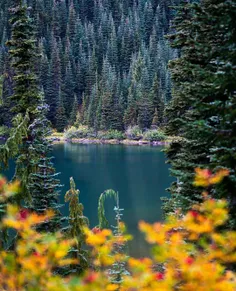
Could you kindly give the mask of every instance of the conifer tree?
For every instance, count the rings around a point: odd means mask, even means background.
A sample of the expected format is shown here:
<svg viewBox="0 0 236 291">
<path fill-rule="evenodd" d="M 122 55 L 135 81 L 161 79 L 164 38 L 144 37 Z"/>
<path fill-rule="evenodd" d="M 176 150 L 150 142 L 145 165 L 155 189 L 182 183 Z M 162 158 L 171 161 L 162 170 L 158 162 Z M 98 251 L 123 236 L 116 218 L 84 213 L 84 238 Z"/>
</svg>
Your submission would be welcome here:
<svg viewBox="0 0 236 291">
<path fill-rule="evenodd" d="M 0 75 L 0 107 L 3 103 L 3 75 Z"/>
<path fill-rule="evenodd" d="M 56 113 L 56 128 L 58 131 L 59 132 L 63 132 L 63 131 L 67 124 L 67 121 L 65 111 L 63 100 L 63 94 L 61 90 L 60 89 L 59 95 L 59 99 L 57 108 Z"/>
<path fill-rule="evenodd" d="M 59 88 L 57 88 L 57 83 L 59 82 L 54 83 L 54 76 L 53 71 L 52 64 L 50 64 L 46 82 L 46 86 L 44 91 L 45 93 L 45 97 L 46 101 L 49 106 L 50 109 L 48 113 L 47 117 L 50 121 L 52 123 L 52 127 L 56 125 L 56 112 L 59 96 Z"/>
<path fill-rule="evenodd" d="M 107 130 L 111 129 L 112 125 L 112 120 L 114 103 L 112 91 L 108 90 L 104 92 L 102 96 L 102 105 L 101 122 L 101 127 L 103 130 Z"/>
<path fill-rule="evenodd" d="M 162 93 L 160 89 L 158 75 L 156 74 L 154 78 L 153 83 L 150 94 L 151 94 L 151 98 L 153 103 L 153 107 L 155 108 L 155 111 L 157 111 L 159 122 L 160 123 L 162 122 L 164 111 L 164 101 L 161 95 Z"/>
<path fill-rule="evenodd" d="M 51 142 L 45 137 L 49 136 L 51 131 L 49 122 L 46 118 L 46 114 L 49 108 L 43 101 L 42 104 L 38 106 L 38 116 L 30 126 L 31 131 L 33 136 L 33 141 L 31 145 L 31 151 L 34 151 L 35 156 L 39 157 L 39 159 L 33 160 L 33 165 L 37 170 L 33 173 L 30 174 L 29 181 L 29 190 L 32 198 L 31 202 L 28 206 L 31 210 L 40 214 L 44 213 L 45 211 L 51 209 L 54 213 L 53 218 L 39 225 L 37 228 L 40 231 L 54 232 L 60 229 L 61 225 L 61 215 L 59 209 L 59 205 L 58 201 L 59 191 L 60 187 L 61 187 L 59 179 L 57 178 L 59 174 L 55 172 L 55 169 L 52 162 L 52 158 L 49 153 L 52 151 Z"/>
<path fill-rule="evenodd" d="M 91 93 L 91 97 L 90 95 L 91 100 L 88 109 L 88 126 L 92 128 L 94 127 L 95 123 L 96 114 L 96 110 L 98 105 L 98 98 L 99 98 L 98 94 L 99 94 L 98 90 L 98 86 L 97 81 L 96 83 L 93 87 Z"/>
<path fill-rule="evenodd" d="M 61 88 L 65 97 L 63 101 L 64 101 L 65 112 L 67 116 L 68 117 L 69 117 L 72 109 L 74 98 L 74 92 L 75 86 L 71 63 L 70 62 L 66 69 L 66 73 L 64 83 L 62 84 L 62 88 Z"/>
<path fill-rule="evenodd" d="M 32 20 L 28 17 L 27 7 L 22 4 L 22 0 L 17 0 L 15 7 L 10 9 L 12 16 L 10 22 L 12 29 L 12 34 L 11 39 L 6 43 L 9 47 L 9 52 L 12 61 L 11 64 L 14 69 L 15 73 L 14 80 L 15 81 L 14 88 L 14 93 L 11 97 L 11 100 L 16 103 L 12 110 L 17 114 L 18 113 L 25 114 L 27 109 L 29 113 L 30 120 L 33 120 L 36 108 L 39 102 L 40 98 L 38 92 L 37 82 L 37 78 L 33 70 L 34 65 L 33 62 L 34 58 L 36 58 L 36 46 L 33 33 L 34 29 L 32 24 Z"/>
<path fill-rule="evenodd" d="M 27 7 L 23 5 L 21 1 L 17 1 L 16 6 L 11 9 L 13 16 L 11 20 L 12 30 L 12 39 L 7 43 L 10 47 L 10 53 L 15 75 L 14 76 L 14 92 L 11 97 L 13 104 L 13 110 L 15 115 L 12 121 L 12 127 L 10 135 L 5 144 L 1 149 L 1 163 L 7 164 L 11 157 L 15 158 L 15 178 L 21 182 L 21 194 L 13 199 L 19 204 L 23 203 L 36 212 L 41 213 L 48 209 L 54 210 L 56 216 L 51 220 L 39 226 L 40 230 L 54 231 L 60 227 L 60 213 L 58 209 L 57 193 L 57 189 L 60 185 L 56 177 L 57 176 L 49 155 L 50 149 L 50 142 L 45 138 L 49 132 L 49 124 L 45 116 L 48 107 L 43 103 L 41 94 L 38 87 L 37 77 L 34 71 L 34 63 L 36 56 L 36 45 L 33 36 L 33 27 L 27 11 Z"/>
<path fill-rule="evenodd" d="M 70 266 L 68 273 L 80 273 L 84 271 L 88 266 L 88 256 L 87 251 L 83 249 L 85 242 L 85 238 L 84 227 L 88 226 L 89 224 L 88 218 L 83 215 L 83 208 L 84 210 L 83 204 L 79 202 L 79 197 L 80 191 L 77 189 L 73 178 L 71 176 L 70 181 L 70 190 L 67 191 L 65 195 L 65 202 L 69 202 L 69 222 L 68 237 L 75 239 L 76 243 L 76 247 L 72 248 L 70 252 L 70 256 L 79 260 L 79 264 Z"/>
<path fill-rule="evenodd" d="M 9 53 L 11 57 L 11 64 L 14 69 L 14 92 L 10 98 L 13 103 L 13 107 L 12 109 L 15 114 L 13 123 L 14 129 L 6 144 L 1 149 L 1 155 L 0 159 L 1 163 L 7 165 L 10 158 L 17 156 L 15 172 L 15 177 L 21 181 L 22 187 L 22 193 L 24 193 L 25 197 L 29 196 L 29 175 L 34 172 L 35 168 L 32 161 L 36 157 L 32 155 L 31 146 L 32 148 L 33 135 L 29 125 L 33 122 L 37 115 L 37 107 L 40 102 L 40 96 L 37 83 L 37 78 L 34 72 L 33 60 L 37 57 L 35 51 L 35 41 L 33 37 L 33 27 L 27 11 L 27 7 L 23 5 L 21 0 L 17 0 L 15 7 L 11 9 L 12 16 L 10 22 L 12 29 L 12 35 L 11 40 L 8 41 Z"/>
<path fill-rule="evenodd" d="M 151 101 L 148 93 L 144 92 L 143 92 L 141 97 L 139 98 L 138 105 L 138 124 L 141 129 L 147 129 L 151 127 L 153 116 L 153 105 Z"/>
<path fill-rule="evenodd" d="M 157 127 L 159 124 L 159 118 L 157 110 L 157 108 L 155 108 L 155 110 L 152 121 L 152 125 L 153 127 Z"/>
<path fill-rule="evenodd" d="M 51 220 L 40 226 L 41 230 L 53 231 L 59 228 L 60 224 L 60 218 L 57 201 L 57 189 L 59 182 L 56 178 L 55 170 L 52 163 L 49 155 L 50 149 L 50 144 L 46 137 L 49 131 L 49 124 L 45 117 L 47 106 L 42 103 L 42 99 L 37 82 L 37 77 L 34 72 L 34 61 L 36 57 L 35 48 L 35 42 L 33 38 L 33 27 L 27 11 L 27 7 L 22 5 L 22 1 L 17 1 L 16 7 L 11 10 L 13 16 L 11 20 L 12 30 L 12 39 L 7 43 L 10 47 L 10 53 L 15 74 L 14 79 L 14 94 L 10 97 L 14 104 L 13 109 L 15 113 L 13 120 L 13 126 L 10 136 L 1 150 L 1 162 L 7 163 L 10 157 L 16 158 L 15 176 L 21 183 L 22 193 L 17 199 L 20 204 L 22 197 L 25 204 L 36 212 L 41 213 L 47 209 L 51 209 L 55 211 L 55 217 Z"/>
<path fill-rule="evenodd" d="M 76 121 L 77 114 L 78 110 L 78 104 L 77 97 L 78 96 L 74 95 L 74 100 L 72 110 L 70 116 L 70 124 L 73 125 Z"/>
<path fill-rule="evenodd" d="M 121 209 L 119 203 L 119 193 L 111 189 L 108 189 L 101 194 L 99 198 L 98 205 L 98 217 L 99 223 L 98 227 L 99 229 L 108 228 L 110 227 L 109 221 L 107 219 L 105 213 L 105 202 L 107 198 L 114 198 L 115 202 L 115 208 L 114 206 L 116 226 L 111 226 L 113 229 L 114 236 L 118 238 L 118 239 L 123 236 L 124 231 L 121 224 L 122 222 L 122 213 L 124 209 Z M 117 260 L 111 267 L 108 271 L 108 274 L 112 283 L 117 284 L 121 284 L 123 276 L 128 275 L 129 275 L 129 273 L 126 268 L 126 262 L 123 260 Z M 114 255 L 124 255 L 126 250 L 125 249 L 126 245 L 124 241 L 123 243 L 117 243 L 114 247 Z"/>
<path fill-rule="evenodd" d="M 95 107 L 91 97 L 94 84 L 103 78 L 103 60 L 107 59 L 119 82 L 120 90 L 112 89 L 114 105 L 111 113 L 115 119 L 114 123 L 119 123 L 119 128 L 123 127 L 121 119 L 115 114 L 122 108 L 121 116 L 125 114 L 125 126 L 137 124 L 138 112 L 138 105 L 134 95 L 137 93 L 130 82 L 133 71 L 133 61 L 139 53 L 146 67 L 142 74 L 142 78 L 148 80 L 146 92 L 150 92 L 156 73 L 159 83 L 159 92 L 162 99 L 169 103 L 172 85 L 169 73 L 166 67 L 168 62 L 175 55 L 176 50 L 170 49 L 168 41 L 163 37 L 169 28 L 169 24 L 173 14 L 169 7 L 171 5 L 178 5 L 181 0 L 161 1 L 148 0 L 134 1 L 101 0 L 97 1 L 92 0 L 86 1 L 58 0 L 28 1 L 22 0 L 32 7 L 27 12 L 27 16 L 31 16 L 35 25 L 34 29 L 38 48 L 42 56 L 41 60 L 33 59 L 36 74 L 40 76 L 39 84 L 44 90 L 46 101 L 50 106 L 48 117 L 54 127 L 57 125 L 55 119 L 60 87 L 65 94 L 64 103 L 66 113 L 67 123 L 69 122 L 75 93 L 78 98 L 78 105 L 81 106 L 83 93 L 86 97 L 85 119 L 88 119 L 88 115 L 93 116 L 92 120 L 101 120 L 101 107 L 97 111 L 100 97 Z M 2 73 L 2 68 L 7 67 L 7 57 L 8 53 L 4 43 L 10 36 L 10 26 L 7 22 L 10 16 L 8 8 L 14 1 L 4 1 L 0 8 L 0 16 L 1 20 L 0 27 L 0 75 L 4 73 L 3 99 L 12 94 L 13 88 L 11 72 L 6 68 Z M 4 124 L 10 125 L 11 116 L 7 113 L 9 108 L 4 105 L 2 109 L 4 116 L 3 120 Z M 106 88 L 99 85 L 99 96 L 105 95 Z M 87 113 L 94 107 L 92 115 Z M 158 111 L 160 120 L 162 119 L 162 114 Z M 130 91 L 133 96 L 128 96 Z"/>
<path fill-rule="evenodd" d="M 183 137 L 182 141 L 173 142 L 167 153 L 172 165 L 172 172 L 179 180 L 172 187 L 172 192 L 176 197 L 177 201 L 183 201 L 188 206 L 192 204 L 194 200 L 200 200 L 192 185 L 195 167 L 207 167 L 214 171 L 222 167 L 227 168 L 231 173 L 221 184 L 210 191 L 215 198 L 224 197 L 230 201 L 232 225 L 235 229 L 235 201 L 234 194 L 236 190 L 235 176 L 236 162 L 234 150 L 235 146 L 235 125 L 233 121 L 235 117 L 235 69 L 235 50 L 231 51 L 235 36 L 235 26 L 236 8 L 233 1 L 211 0 L 204 0 L 200 3 L 196 3 L 180 6 L 180 12 L 177 16 L 175 22 L 176 33 L 169 36 L 173 46 L 183 51 L 180 58 L 171 62 L 170 66 L 174 85 L 174 96 L 167 113 L 169 120 L 168 132 L 177 134 Z"/>
</svg>

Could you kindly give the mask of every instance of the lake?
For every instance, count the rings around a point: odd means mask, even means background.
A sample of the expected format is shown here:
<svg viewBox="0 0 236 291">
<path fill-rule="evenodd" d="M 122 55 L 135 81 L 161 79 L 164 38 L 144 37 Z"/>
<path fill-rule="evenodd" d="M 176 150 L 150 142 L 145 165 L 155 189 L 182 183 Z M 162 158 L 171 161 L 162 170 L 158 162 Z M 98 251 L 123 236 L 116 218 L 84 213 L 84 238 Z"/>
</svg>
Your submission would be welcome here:
<svg viewBox="0 0 236 291">
<path fill-rule="evenodd" d="M 150 222 L 158 221 L 162 220 L 161 202 L 160 198 L 168 195 L 165 190 L 173 180 L 169 175 L 169 168 L 165 161 L 165 156 L 162 151 L 162 147 L 136 146 L 108 145 L 86 145 L 66 143 L 54 145 L 54 150 L 53 154 L 55 158 L 54 162 L 57 171 L 61 173 L 60 178 L 63 185 L 61 197 L 61 202 L 64 203 L 64 194 L 69 188 L 69 179 L 72 175 L 80 192 L 80 201 L 84 206 L 84 214 L 90 219 L 90 227 L 95 227 L 98 223 L 97 212 L 98 198 L 103 191 L 107 189 L 113 189 L 119 192 L 120 202 L 120 207 L 124 208 L 123 215 L 123 219 L 127 226 L 129 232 L 134 236 L 134 240 L 129 244 L 129 253 L 134 256 L 142 256 L 147 255 L 147 246 L 144 241 L 143 236 L 138 230 L 138 221 L 143 220 Z M 112 199 L 106 203 L 106 212 L 110 222 L 114 222 L 114 202 Z M 68 204 L 61 209 L 63 215 L 68 215 Z"/>
</svg>

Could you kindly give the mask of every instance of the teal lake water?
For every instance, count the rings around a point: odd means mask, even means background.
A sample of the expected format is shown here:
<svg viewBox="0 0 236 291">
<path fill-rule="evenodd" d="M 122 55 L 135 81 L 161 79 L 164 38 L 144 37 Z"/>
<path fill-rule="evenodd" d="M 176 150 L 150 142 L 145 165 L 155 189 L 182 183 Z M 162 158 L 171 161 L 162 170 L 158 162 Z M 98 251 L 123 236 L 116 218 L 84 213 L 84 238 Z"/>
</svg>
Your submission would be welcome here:
<svg viewBox="0 0 236 291">
<path fill-rule="evenodd" d="M 64 199 L 65 192 L 69 189 L 69 178 L 73 176 L 77 187 L 80 191 L 80 201 L 84 206 L 84 213 L 89 219 L 91 228 L 98 224 L 97 212 L 98 200 L 101 193 L 107 189 L 113 189 L 119 192 L 120 203 L 120 207 L 124 208 L 123 215 L 123 219 L 128 228 L 128 232 L 132 234 L 134 238 L 129 245 L 129 254 L 135 256 L 146 256 L 148 253 L 148 247 L 144 240 L 143 236 L 138 230 L 138 221 L 143 220 L 149 222 L 162 221 L 161 198 L 168 195 L 165 190 L 173 180 L 169 174 L 169 166 L 165 163 L 166 159 L 161 147 L 137 146 L 111 145 L 86 145 L 66 143 L 64 144 L 58 144 L 53 146 L 54 165 L 57 171 L 61 173 L 59 177 L 63 186 L 61 189 L 60 201 L 62 205 L 61 211 L 64 216 L 68 216 L 68 204 L 65 204 Z M 111 199 L 106 202 L 106 213 L 110 222 L 114 225 L 114 201 Z M 5 173 L 10 179 L 12 175 L 12 166 L 9 171 Z"/>
<path fill-rule="evenodd" d="M 169 176 L 169 169 L 165 162 L 165 157 L 161 147 L 109 145 L 84 145 L 67 143 L 55 145 L 53 154 L 55 158 L 54 162 L 58 172 L 61 172 L 60 178 L 63 185 L 61 197 L 61 202 L 64 203 L 64 194 L 69 188 L 69 178 L 73 176 L 77 187 L 80 191 L 80 200 L 84 205 L 84 214 L 90 219 L 90 228 L 98 224 L 97 213 L 97 208 L 99 195 L 106 189 L 113 189 L 119 192 L 120 202 L 120 207 L 124 208 L 123 215 L 123 219 L 127 226 L 130 233 L 134 236 L 134 240 L 129 245 L 129 253 L 135 256 L 142 256 L 147 255 L 147 246 L 144 241 L 143 236 L 138 230 L 138 221 L 143 220 L 150 222 L 158 221 L 162 220 L 161 202 L 160 198 L 168 195 L 165 190 L 169 186 L 173 179 Z M 112 199 L 106 203 L 106 212 L 110 222 L 113 223 L 114 215 L 114 203 Z M 68 215 L 68 204 L 61 209 L 63 215 Z"/>
</svg>

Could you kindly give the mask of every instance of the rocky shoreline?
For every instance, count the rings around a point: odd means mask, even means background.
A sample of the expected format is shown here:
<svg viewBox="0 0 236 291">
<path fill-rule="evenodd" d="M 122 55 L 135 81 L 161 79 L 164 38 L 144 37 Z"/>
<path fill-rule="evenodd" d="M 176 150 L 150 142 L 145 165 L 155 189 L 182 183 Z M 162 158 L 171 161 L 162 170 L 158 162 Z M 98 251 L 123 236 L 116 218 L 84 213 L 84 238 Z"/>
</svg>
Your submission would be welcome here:
<svg viewBox="0 0 236 291">
<path fill-rule="evenodd" d="M 98 139 L 82 138 L 78 138 L 66 139 L 62 137 L 50 137 L 50 138 L 54 145 L 55 144 L 66 143 L 66 142 L 70 143 L 83 144 L 107 144 L 116 145 L 121 144 L 119 145 L 124 145 L 147 146 L 164 146 L 169 144 L 169 142 L 165 141 L 155 141 L 137 140 L 132 140 L 126 139 L 122 140 L 112 139 L 108 140 Z"/>
</svg>

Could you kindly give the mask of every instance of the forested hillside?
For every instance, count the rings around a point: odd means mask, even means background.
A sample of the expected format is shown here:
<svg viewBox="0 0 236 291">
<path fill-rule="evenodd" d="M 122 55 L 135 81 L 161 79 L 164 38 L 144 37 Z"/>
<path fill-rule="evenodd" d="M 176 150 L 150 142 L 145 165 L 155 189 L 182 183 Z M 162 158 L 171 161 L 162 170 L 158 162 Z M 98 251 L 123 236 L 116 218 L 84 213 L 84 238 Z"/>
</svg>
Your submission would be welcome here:
<svg viewBox="0 0 236 291">
<path fill-rule="evenodd" d="M 168 41 L 165 36 L 169 29 L 173 11 L 170 6 L 179 5 L 179 0 L 84 0 L 80 1 L 76 0 L 27 0 L 27 5 L 31 8 L 27 11 L 31 16 L 36 27 L 36 36 L 40 58 L 34 64 L 47 102 L 50 106 L 49 118 L 53 126 L 60 131 L 69 124 L 73 124 L 76 119 L 81 123 L 99 130 L 117 129 L 121 130 L 129 126 L 138 124 L 142 129 L 150 127 L 155 113 L 155 123 L 162 123 L 164 106 L 171 99 L 171 85 L 170 74 L 167 67 L 168 61 L 177 56 L 177 50 L 170 48 Z M 10 38 L 9 15 L 9 9 L 15 1 L 1 0 L 0 9 L 0 70 L 3 106 L 0 107 L 0 124 L 9 125 L 11 119 L 8 98 L 12 93 L 13 72 L 10 68 L 8 50 L 4 43 Z"/>
</svg>

